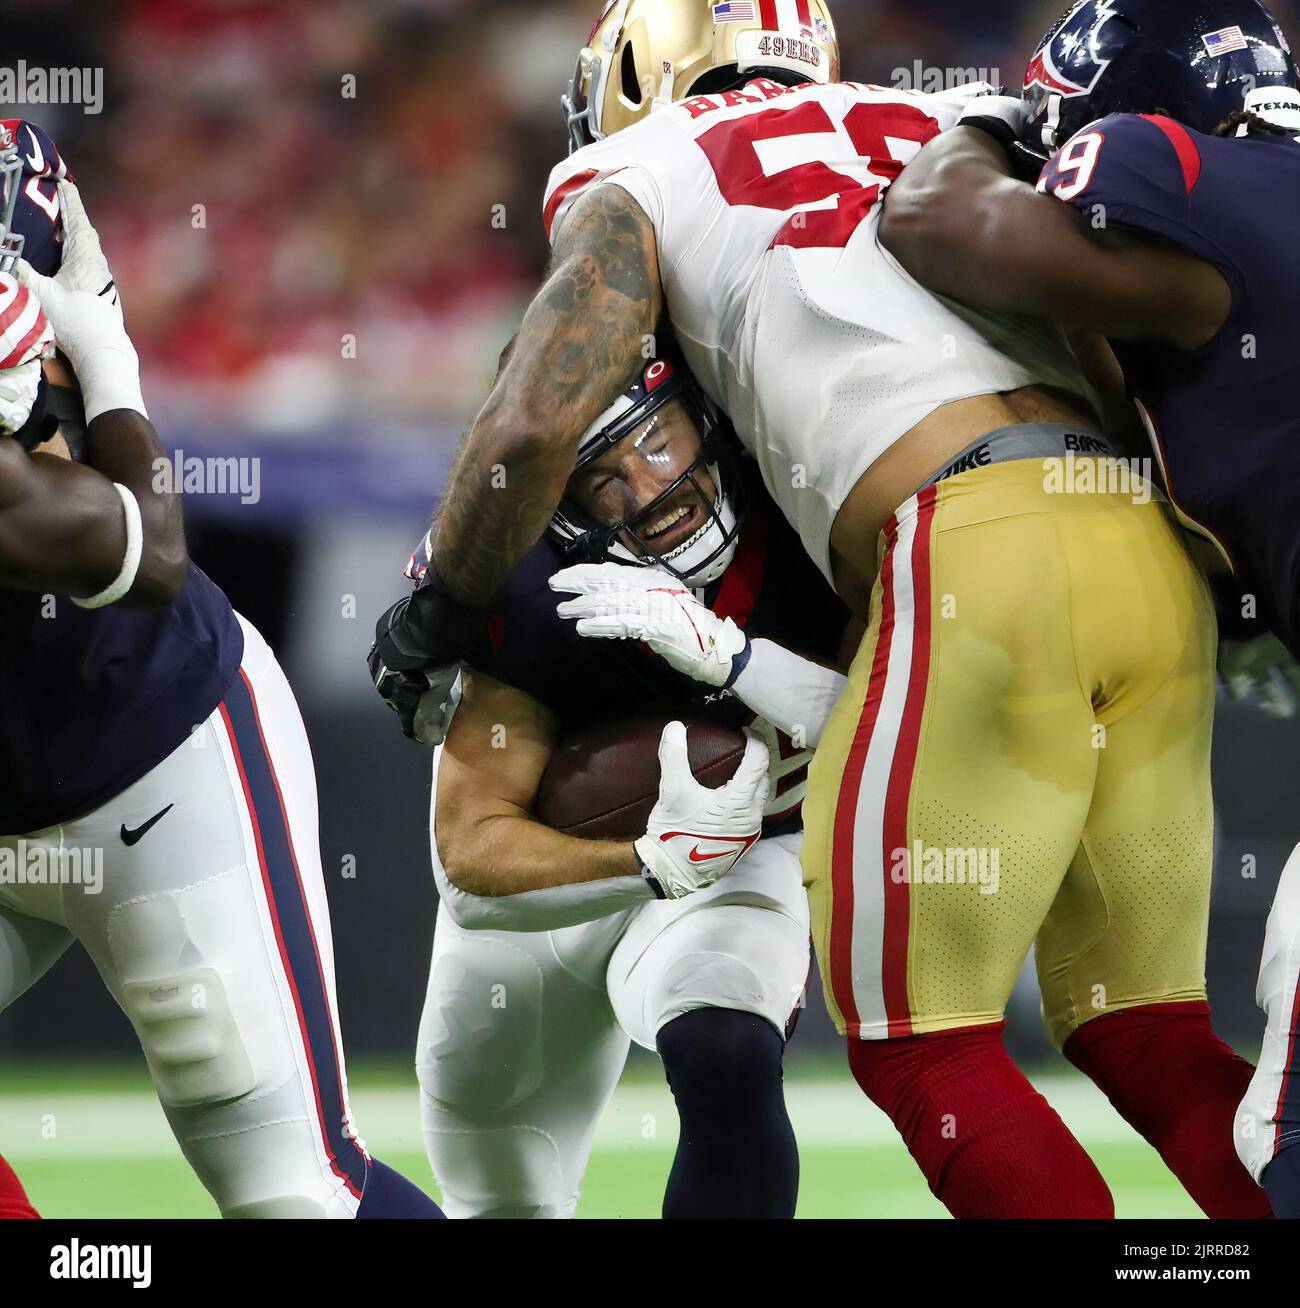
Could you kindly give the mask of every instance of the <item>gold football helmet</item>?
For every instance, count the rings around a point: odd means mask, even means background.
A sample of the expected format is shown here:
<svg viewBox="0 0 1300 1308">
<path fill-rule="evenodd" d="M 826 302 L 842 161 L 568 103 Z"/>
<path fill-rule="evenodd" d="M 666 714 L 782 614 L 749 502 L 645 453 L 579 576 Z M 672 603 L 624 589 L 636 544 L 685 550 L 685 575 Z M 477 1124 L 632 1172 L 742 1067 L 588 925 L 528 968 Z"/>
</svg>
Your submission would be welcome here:
<svg viewBox="0 0 1300 1308">
<path fill-rule="evenodd" d="M 825 0 L 613 0 L 607 3 L 580 55 L 570 92 L 563 100 L 572 151 L 616 133 L 647 116 L 656 104 L 673 103 L 695 94 L 717 93 L 741 87 L 754 76 L 766 76 L 785 84 L 828 83 L 839 79 L 840 55 L 835 28 Z"/>
</svg>

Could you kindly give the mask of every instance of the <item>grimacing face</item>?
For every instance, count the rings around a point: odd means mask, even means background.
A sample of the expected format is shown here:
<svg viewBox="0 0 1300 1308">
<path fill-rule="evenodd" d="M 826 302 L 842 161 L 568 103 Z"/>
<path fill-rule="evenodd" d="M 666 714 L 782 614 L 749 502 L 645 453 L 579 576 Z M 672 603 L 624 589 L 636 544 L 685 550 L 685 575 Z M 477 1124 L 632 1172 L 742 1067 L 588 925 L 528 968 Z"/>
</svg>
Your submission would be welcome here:
<svg viewBox="0 0 1300 1308">
<path fill-rule="evenodd" d="M 678 399 L 666 403 L 613 447 L 574 475 L 566 494 L 601 526 L 634 525 L 638 535 L 661 556 L 668 554 L 706 525 L 708 508 L 688 481 L 650 518 L 636 522 L 638 516 L 677 481 L 700 456 L 703 436 L 693 416 Z M 706 467 L 694 475 L 710 506 L 716 500 L 717 488 Z M 623 546 L 639 554 L 644 553 L 626 531 L 619 538 Z"/>
</svg>

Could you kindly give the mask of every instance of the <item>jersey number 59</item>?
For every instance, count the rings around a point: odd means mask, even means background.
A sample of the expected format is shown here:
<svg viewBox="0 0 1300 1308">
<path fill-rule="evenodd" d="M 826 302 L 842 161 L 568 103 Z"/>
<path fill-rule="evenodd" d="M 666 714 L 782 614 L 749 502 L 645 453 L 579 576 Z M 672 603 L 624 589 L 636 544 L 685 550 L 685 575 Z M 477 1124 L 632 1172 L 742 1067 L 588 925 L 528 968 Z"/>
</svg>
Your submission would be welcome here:
<svg viewBox="0 0 1300 1308">
<path fill-rule="evenodd" d="M 825 106 L 810 100 L 793 109 L 769 111 L 725 121 L 696 139 L 711 163 L 721 192 L 728 204 L 784 211 L 800 209 L 774 238 L 773 247 L 842 249 L 881 197 L 881 185 L 869 185 L 816 159 L 768 174 L 758 153 L 758 143 L 802 136 L 837 135 L 836 125 Z M 894 157 L 890 140 L 922 145 L 940 133 L 939 122 L 915 106 L 903 103 L 863 104 L 856 105 L 845 117 L 842 125 L 858 155 L 867 161 L 867 170 L 890 185 L 907 162 Z M 835 207 L 815 209 L 804 208 L 838 196 Z"/>
</svg>

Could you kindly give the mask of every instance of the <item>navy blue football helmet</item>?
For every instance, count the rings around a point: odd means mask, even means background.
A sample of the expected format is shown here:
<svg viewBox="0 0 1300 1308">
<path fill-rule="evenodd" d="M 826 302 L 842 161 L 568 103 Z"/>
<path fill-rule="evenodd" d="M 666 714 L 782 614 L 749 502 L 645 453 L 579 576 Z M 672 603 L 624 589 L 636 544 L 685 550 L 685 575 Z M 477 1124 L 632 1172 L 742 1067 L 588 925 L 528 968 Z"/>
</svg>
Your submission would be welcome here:
<svg viewBox="0 0 1300 1308">
<path fill-rule="evenodd" d="M 1033 113 L 1018 149 L 1042 163 L 1086 125 L 1113 113 L 1164 113 L 1194 130 L 1212 134 L 1224 122 L 1247 107 L 1248 94 L 1269 88 L 1300 89 L 1300 77 L 1286 37 L 1259 0 L 1079 0 L 1045 37 L 1028 65 L 1023 95 Z"/>
</svg>

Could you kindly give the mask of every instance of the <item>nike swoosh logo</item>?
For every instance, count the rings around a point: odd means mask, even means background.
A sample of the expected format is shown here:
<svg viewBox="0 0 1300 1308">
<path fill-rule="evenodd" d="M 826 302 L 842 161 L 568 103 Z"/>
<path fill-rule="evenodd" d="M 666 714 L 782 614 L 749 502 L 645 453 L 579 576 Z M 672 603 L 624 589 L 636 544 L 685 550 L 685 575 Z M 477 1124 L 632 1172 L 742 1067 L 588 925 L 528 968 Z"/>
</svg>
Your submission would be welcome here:
<svg viewBox="0 0 1300 1308">
<path fill-rule="evenodd" d="M 127 847 L 136 845 L 150 829 L 158 822 L 173 808 L 175 804 L 170 804 L 162 810 L 140 826 L 131 831 L 123 823 L 120 830 L 121 839 Z"/>
<path fill-rule="evenodd" d="M 733 847 L 715 851 L 701 851 L 697 844 L 689 853 L 688 858 L 693 863 L 700 863 L 734 855 L 738 851 Z M 737 842 L 742 844 L 745 842 Z"/>
<path fill-rule="evenodd" d="M 29 124 L 28 132 L 35 154 L 27 156 L 27 161 L 33 172 L 40 174 L 46 166 L 41 146 Z"/>
</svg>

